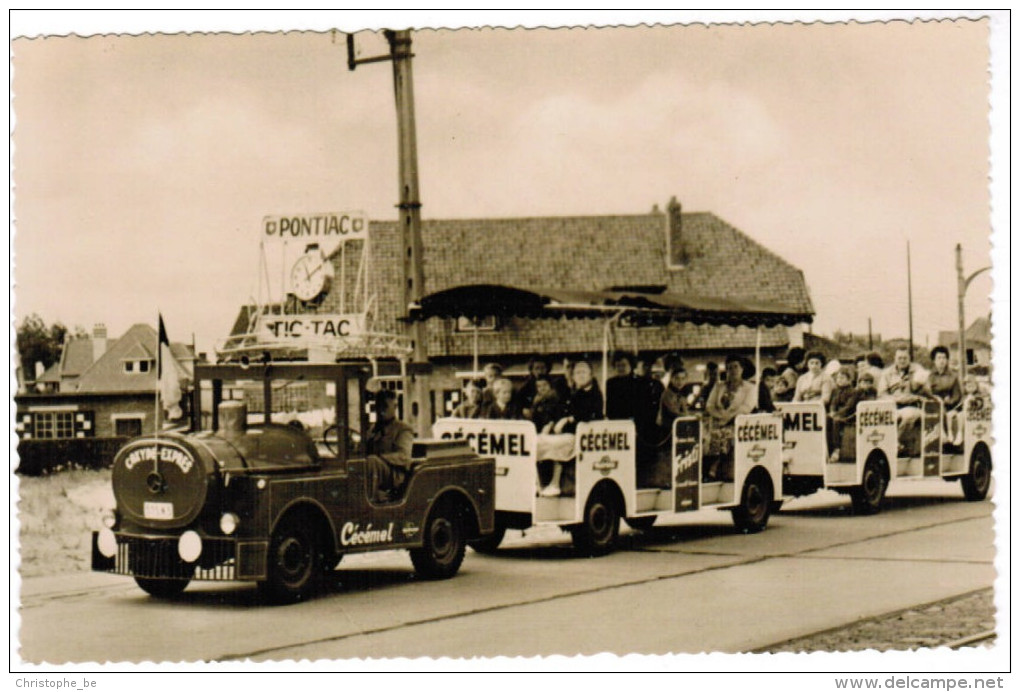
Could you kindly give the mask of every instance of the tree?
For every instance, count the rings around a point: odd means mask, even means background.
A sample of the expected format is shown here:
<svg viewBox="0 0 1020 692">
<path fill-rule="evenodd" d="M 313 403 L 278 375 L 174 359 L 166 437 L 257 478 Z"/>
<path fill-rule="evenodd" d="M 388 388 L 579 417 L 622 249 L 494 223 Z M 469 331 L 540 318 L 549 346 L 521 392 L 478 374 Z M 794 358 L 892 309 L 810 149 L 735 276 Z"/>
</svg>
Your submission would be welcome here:
<svg viewBox="0 0 1020 692">
<path fill-rule="evenodd" d="M 22 323 L 16 330 L 16 340 L 18 352 L 25 373 L 30 379 L 34 379 L 35 363 L 41 362 L 46 369 L 59 360 L 68 330 L 62 323 L 56 322 L 48 328 L 42 318 L 34 313 L 24 319 Z"/>
</svg>

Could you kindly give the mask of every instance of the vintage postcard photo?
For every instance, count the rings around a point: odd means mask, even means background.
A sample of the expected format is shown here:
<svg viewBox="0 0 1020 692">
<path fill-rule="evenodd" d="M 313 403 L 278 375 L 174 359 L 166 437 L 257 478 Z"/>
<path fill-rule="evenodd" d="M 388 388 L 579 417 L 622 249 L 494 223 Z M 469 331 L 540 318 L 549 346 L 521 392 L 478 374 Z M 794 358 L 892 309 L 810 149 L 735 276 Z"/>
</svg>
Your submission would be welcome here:
<svg viewBox="0 0 1020 692">
<path fill-rule="evenodd" d="M 716 13 L 703 22 L 681 14 L 622 23 L 557 13 L 556 22 L 379 16 L 338 13 L 226 27 L 188 24 L 164 32 L 122 29 L 12 33 L 12 484 L 11 667 L 29 674 L 140 663 L 350 670 L 407 658 L 397 669 L 514 669 L 510 656 L 547 671 L 655 666 L 665 671 L 930 671 L 924 681 L 1008 669 L 1008 528 L 997 513 L 1008 494 L 1008 261 L 1008 226 L 993 230 L 993 173 L 992 68 L 1010 24 L 1004 13 L 902 14 L 885 21 Z"/>
</svg>

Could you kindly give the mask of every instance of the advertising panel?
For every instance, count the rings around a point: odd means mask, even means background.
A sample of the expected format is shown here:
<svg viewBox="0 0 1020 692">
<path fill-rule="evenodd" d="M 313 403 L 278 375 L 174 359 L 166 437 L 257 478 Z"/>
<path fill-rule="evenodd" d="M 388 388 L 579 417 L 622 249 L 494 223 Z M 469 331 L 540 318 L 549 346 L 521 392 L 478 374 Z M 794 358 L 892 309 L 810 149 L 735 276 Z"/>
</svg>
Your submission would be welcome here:
<svg viewBox="0 0 1020 692">
<path fill-rule="evenodd" d="M 433 427 L 433 436 L 440 439 L 465 439 L 473 450 L 481 456 L 495 458 L 496 486 L 496 510 L 532 513 L 537 481 L 536 451 L 537 445 L 535 426 L 529 421 L 468 419 L 447 418 L 437 420 Z"/>
<path fill-rule="evenodd" d="M 700 488 L 702 469 L 702 433 L 700 420 L 696 418 L 679 418 L 675 420 L 672 443 L 672 469 L 674 481 L 674 512 L 692 511 L 700 509 Z"/>
</svg>

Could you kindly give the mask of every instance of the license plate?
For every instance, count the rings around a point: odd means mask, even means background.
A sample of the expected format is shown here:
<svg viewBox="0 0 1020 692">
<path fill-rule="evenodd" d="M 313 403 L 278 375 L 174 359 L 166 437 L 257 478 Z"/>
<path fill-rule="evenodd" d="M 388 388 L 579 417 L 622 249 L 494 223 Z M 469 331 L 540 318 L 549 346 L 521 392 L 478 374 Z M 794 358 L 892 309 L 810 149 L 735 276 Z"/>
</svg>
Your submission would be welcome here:
<svg viewBox="0 0 1020 692">
<path fill-rule="evenodd" d="M 173 504 L 168 502 L 144 502 L 143 509 L 144 517 L 148 519 L 173 519 Z"/>
</svg>

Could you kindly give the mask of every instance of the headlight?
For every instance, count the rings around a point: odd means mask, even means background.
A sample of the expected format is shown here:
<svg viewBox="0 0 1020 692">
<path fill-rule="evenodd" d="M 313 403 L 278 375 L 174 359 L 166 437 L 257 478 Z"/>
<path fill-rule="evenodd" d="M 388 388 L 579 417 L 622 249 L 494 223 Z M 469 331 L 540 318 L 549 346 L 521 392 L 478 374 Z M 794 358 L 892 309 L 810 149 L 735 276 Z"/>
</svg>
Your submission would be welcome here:
<svg viewBox="0 0 1020 692">
<path fill-rule="evenodd" d="M 99 531 L 98 535 L 97 546 L 100 553 L 107 558 L 111 558 L 115 556 L 117 551 L 117 545 L 116 538 L 112 530 L 106 528 Z"/>
<path fill-rule="evenodd" d="M 202 539 L 194 530 L 190 530 L 183 533 L 178 540 L 178 553 L 182 560 L 187 563 L 193 563 L 198 559 L 202 551 Z"/>
<path fill-rule="evenodd" d="M 226 535 L 230 535 L 234 533 L 237 528 L 239 521 L 239 517 L 233 513 L 224 513 L 221 517 L 219 523 L 220 530 Z"/>
</svg>

